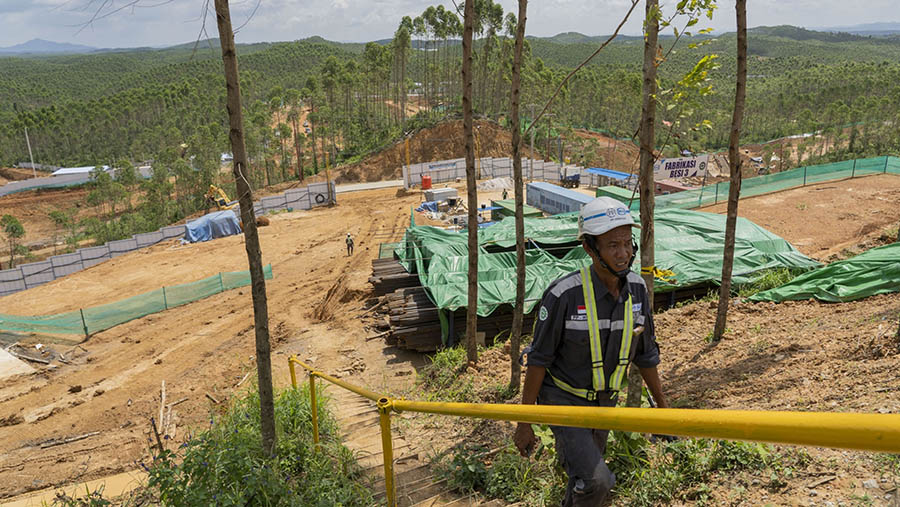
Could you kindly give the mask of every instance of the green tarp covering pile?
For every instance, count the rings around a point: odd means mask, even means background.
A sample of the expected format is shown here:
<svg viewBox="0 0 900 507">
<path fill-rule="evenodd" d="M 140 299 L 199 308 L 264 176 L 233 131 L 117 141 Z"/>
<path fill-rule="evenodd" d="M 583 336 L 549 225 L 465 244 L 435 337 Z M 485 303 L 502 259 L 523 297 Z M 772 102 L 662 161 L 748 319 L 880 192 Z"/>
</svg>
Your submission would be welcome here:
<svg viewBox="0 0 900 507">
<path fill-rule="evenodd" d="M 656 292 L 665 292 L 699 284 L 718 283 L 720 279 L 726 217 L 722 215 L 676 209 L 658 210 L 655 221 L 656 249 L 656 267 L 676 272 L 676 281 L 656 283 Z M 467 234 L 428 226 L 411 226 L 395 252 L 406 269 L 418 275 L 429 296 L 439 309 L 449 310 L 467 307 Z M 540 219 L 525 219 L 525 235 L 527 239 L 525 311 L 529 313 L 552 281 L 589 263 L 589 257 L 576 241 L 578 215 L 573 213 Z M 515 267 L 516 263 L 514 218 L 510 217 L 493 226 L 479 230 L 478 315 L 488 316 L 500 305 L 513 303 L 516 290 Z M 796 250 L 786 241 L 745 219 L 738 218 L 733 282 L 738 285 L 753 281 L 761 271 L 780 268 L 807 270 L 820 265 Z M 632 269 L 639 271 L 639 255 Z M 639 230 L 635 228 L 634 233 L 637 241 Z"/>
<path fill-rule="evenodd" d="M 787 300 L 804 300 L 812 298 L 828 302 L 845 302 L 885 293 L 900 292 L 900 243 L 894 243 L 870 250 L 853 258 L 833 263 L 821 268 L 801 275 L 781 287 L 758 293 L 749 299 L 756 301 L 768 301 L 781 302 Z"/>
<path fill-rule="evenodd" d="M 57 334 L 77 334 L 82 335 L 98 332 L 135 319 L 171 308 L 209 297 L 227 290 L 250 285 L 250 271 L 220 273 L 198 281 L 159 289 L 108 304 L 53 315 L 37 316 L 20 316 L 0 314 L 0 329 L 10 331 Z M 263 269 L 267 280 L 272 278 L 272 268 L 270 264 Z"/>
</svg>

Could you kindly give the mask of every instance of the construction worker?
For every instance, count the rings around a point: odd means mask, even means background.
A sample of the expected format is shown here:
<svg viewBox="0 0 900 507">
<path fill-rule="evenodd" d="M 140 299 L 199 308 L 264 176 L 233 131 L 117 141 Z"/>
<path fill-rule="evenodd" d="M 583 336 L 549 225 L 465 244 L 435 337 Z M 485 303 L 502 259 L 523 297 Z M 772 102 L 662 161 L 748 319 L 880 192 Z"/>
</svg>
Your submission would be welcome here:
<svg viewBox="0 0 900 507">
<path fill-rule="evenodd" d="M 502 200 L 507 200 L 508 196 L 508 192 L 506 188 L 504 188 L 502 194 Z"/>
<path fill-rule="evenodd" d="M 354 241 L 352 238 L 350 233 L 348 232 L 346 237 L 347 255 L 350 256 L 352 255 L 354 246 Z"/>
<path fill-rule="evenodd" d="M 522 394 L 522 404 L 594 406 L 614 407 L 630 361 L 637 365 L 643 378 L 659 407 L 667 408 L 656 366 L 659 362 L 659 352 L 655 337 L 650 298 L 642 278 L 630 270 L 637 249 L 632 238 L 632 227 L 637 227 L 627 206 L 613 198 L 601 197 L 586 204 L 580 213 L 578 237 L 592 261 L 591 265 L 556 280 L 546 289 L 540 304 L 532 343 L 522 354 L 527 357 L 526 379 Z M 563 506 L 598 506 L 605 501 L 615 483 L 615 476 L 607 467 L 604 459 L 608 430 L 550 426 L 556 441 L 557 454 L 569 477 Z M 514 435 L 514 443 L 523 455 L 528 455 L 536 442 L 531 424 L 519 423 Z"/>
</svg>

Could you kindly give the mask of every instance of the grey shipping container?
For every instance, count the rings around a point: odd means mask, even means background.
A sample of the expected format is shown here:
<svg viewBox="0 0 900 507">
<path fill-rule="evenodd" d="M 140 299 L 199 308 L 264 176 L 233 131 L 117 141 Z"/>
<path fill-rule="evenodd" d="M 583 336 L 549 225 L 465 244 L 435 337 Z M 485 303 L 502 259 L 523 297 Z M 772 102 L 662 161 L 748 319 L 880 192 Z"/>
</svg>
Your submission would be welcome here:
<svg viewBox="0 0 900 507">
<path fill-rule="evenodd" d="M 424 191 L 426 201 L 440 201 L 445 200 L 449 198 L 458 198 L 458 191 L 454 188 L 442 188 L 438 189 L 433 189 Z"/>
<path fill-rule="evenodd" d="M 552 215 L 556 214 L 574 212 L 579 212 L 584 205 L 593 200 L 593 197 L 555 185 L 544 182 L 536 182 L 527 184 L 526 191 L 526 203 Z"/>
</svg>

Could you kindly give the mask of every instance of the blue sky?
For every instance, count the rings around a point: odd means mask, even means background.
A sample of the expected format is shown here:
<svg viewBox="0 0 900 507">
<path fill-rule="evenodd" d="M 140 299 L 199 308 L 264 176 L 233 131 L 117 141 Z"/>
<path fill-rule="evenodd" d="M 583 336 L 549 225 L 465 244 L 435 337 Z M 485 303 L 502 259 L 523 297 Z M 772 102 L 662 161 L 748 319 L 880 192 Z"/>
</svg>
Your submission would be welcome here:
<svg viewBox="0 0 900 507">
<path fill-rule="evenodd" d="M 202 28 L 203 0 L 0 0 L 0 47 L 13 45 L 35 38 L 100 47 L 126 47 L 172 45 L 194 40 Z M 247 21 L 255 8 L 255 14 L 237 35 L 238 42 L 277 41 L 292 40 L 318 35 L 330 40 L 347 41 L 368 41 L 390 37 L 403 15 L 419 15 L 428 5 L 442 4 L 452 8 L 452 1 L 384 0 L 232 0 L 233 24 L 237 26 Z M 807 27 L 840 26 L 900 20 L 895 0 L 749 0 L 748 5 L 749 26 L 789 24 Z M 590 35 L 610 34 L 630 5 L 629 0 L 532 0 L 529 4 L 528 35 L 548 36 L 567 31 L 575 31 Z M 719 0 L 720 7 L 713 20 L 702 25 L 723 31 L 734 30 L 734 3 Z M 643 0 L 622 33 L 639 34 L 643 14 Z M 507 11 L 517 11 L 517 0 L 499 0 Z M 215 20 L 209 17 L 205 28 L 211 37 L 216 35 Z M 104 17 L 84 26 L 102 4 Z M 675 0 L 661 0 L 664 6 L 673 4 Z"/>
</svg>

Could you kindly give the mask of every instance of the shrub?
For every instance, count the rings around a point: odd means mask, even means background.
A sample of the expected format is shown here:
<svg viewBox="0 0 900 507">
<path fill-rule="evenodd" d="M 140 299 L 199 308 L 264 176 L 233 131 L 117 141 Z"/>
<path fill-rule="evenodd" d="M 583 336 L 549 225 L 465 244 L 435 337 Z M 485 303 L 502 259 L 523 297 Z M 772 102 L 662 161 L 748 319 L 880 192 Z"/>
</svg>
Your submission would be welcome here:
<svg viewBox="0 0 900 507">
<path fill-rule="evenodd" d="M 320 449 L 316 453 L 313 448 L 309 397 L 307 389 L 289 390 L 281 392 L 274 403 L 278 439 L 274 457 L 268 458 L 262 454 L 261 444 L 258 395 L 254 391 L 235 401 L 227 413 L 218 419 L 212 417 L 209 429 L 190 439 L 175 451 L 167 450 L 159 454 L 149 468 L 149 489 L 162 504 L 178 506 L 201 505 L 371 505 L 373 501 L 351 452 L 338 442 L 336 424 L 326 410 L 324 396 L 319 402 Z"/>
</svg>

